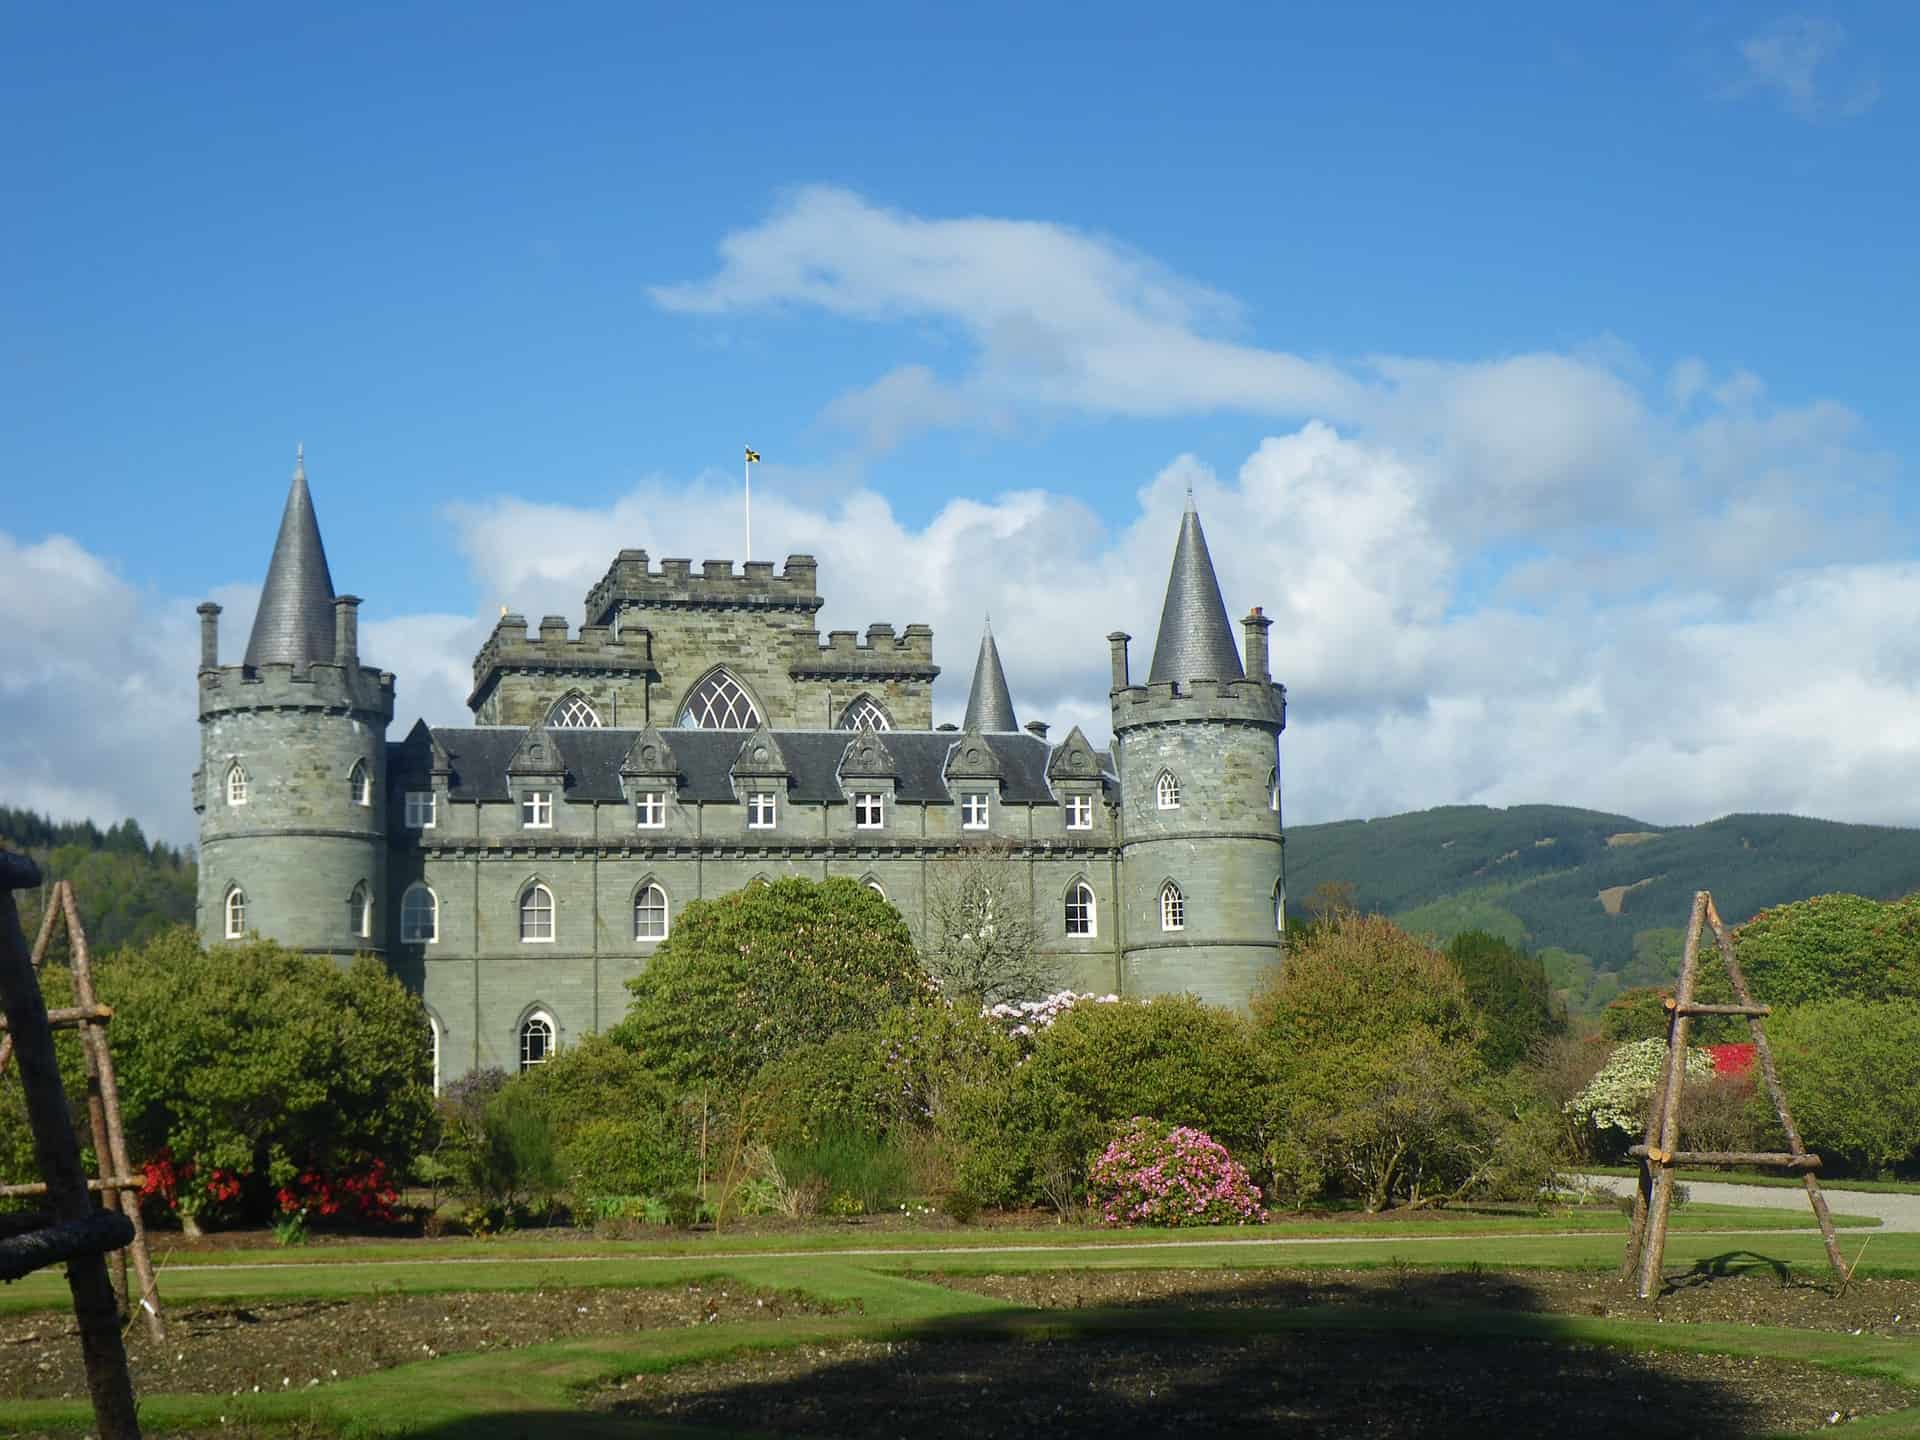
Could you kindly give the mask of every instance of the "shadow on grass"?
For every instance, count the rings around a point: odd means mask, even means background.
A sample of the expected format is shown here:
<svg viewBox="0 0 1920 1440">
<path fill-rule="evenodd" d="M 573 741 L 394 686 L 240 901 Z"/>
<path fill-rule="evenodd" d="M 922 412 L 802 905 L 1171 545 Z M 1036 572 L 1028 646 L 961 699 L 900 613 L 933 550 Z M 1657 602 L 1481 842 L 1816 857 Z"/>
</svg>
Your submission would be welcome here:
<svg viewBox="0 0 1920 1440">
<path fill-rule="evenodd" d="M 1666 1275 L 1661 1286 L 1661 1294 L 1666 1295 L 1711 1284 L 1716 1281 L 1746 1278 L 1759 1273 L 1771 1273 L 1783 1288 L 1796 1283 L 1809 1288 L 1832 1289 L 1831 1285 L 1823 1286 L 1811 1280 L 1795 1281 L 1791 1266 L 1783 1261 L 1750 1251 L 1730 1251 L 1697 1260 L 1691 1268 L 1677 1275 Z"/>
<path fill-rule="evenodd" d="M 1748 1364 L 1700 1356 L 1639 1353 L 1593 1342 L 1594 1322 L 1550 1313 L 1522 1277 L 1410 1271 L 1390 1273 L 1379 1286 L 1287 1277 L 1077 1309 L 1062 1295 L 1053 1308 L 1009 1310 L 895 1326 L 845 1344 L 761 1350 L 660 1375 L 627 1376 L 592 1399 L 593 1409 L 477 1418 L 418 1433 L 445 1440 L 523 1436 L 575 1440 L 652 1435 L 736 1433 L 937 1437 L 1189 1435 L 1246 1432 L 1285 1435 L 1396 1437 L 1533 1435 L 1740 1436 L 1818 1422 L 1821 1400 L 1809 1392 L 1794 1409 L 1770 1382 L 1765 1407 L 1724 1379 Z"/>
</svg>

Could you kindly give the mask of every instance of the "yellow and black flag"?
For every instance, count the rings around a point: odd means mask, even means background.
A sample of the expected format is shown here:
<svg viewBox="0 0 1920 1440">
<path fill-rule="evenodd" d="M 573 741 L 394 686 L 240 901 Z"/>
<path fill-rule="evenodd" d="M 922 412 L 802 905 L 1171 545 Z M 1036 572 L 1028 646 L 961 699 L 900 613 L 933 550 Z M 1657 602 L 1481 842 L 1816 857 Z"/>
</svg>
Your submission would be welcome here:
<svg viewBox="0 0 1920 1440">
<path fill-rule="evenodd" d="M 747 463 L 753 463 L 758 462 L 762 459 L 761 454 L 749 446 L 745 448 L 745 459 Z"/>
</svg>

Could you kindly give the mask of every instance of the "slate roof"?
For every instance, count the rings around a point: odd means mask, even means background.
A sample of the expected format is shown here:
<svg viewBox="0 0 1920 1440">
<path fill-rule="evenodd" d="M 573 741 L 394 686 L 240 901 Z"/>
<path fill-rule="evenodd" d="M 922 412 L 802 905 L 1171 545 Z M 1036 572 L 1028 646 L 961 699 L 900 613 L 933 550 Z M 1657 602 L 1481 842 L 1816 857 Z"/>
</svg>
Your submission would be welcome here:
<svg viewBox="0 0 1920 1440">
<path fill-rule="evenodd" d="M 302 461 L 298 460 L 245 655 L 248 666 L 283 663 L 301 666 L 334 660 L 335 595 Z"/>
<path fill-rule="evenodd" d="M 1241 680 L 1244 674 L 1200 521 L 1189 497 L 1176 546 L 1149 678 L 1149 684 L 1206 679 L 1223 681 Z"/>
<path fill-rule="evenodd" d="M 435 728 L 430 733 L 451 758 L 450 796 L 454 801 L 509 801 L 508 766 L 527 730 L 521 727 Z M 585 728 L 548 731 L 566 761 L 570 801 L 620 803 L 625 800 L 619 769 L 639 729 Z M 750 732 L 690 729 L 669 732 L 680 773 L 679 797 L 688 802 L 736 804 L 729 772 Z M 843 804 L 845 799 L 836 771 L 852 735 L 844 731 L 778 731 L 772 732 L 792 771 L 788 800 L 795 804 Z M 952 803 L 943 775 L 948 754 L 960 736 L 955 732 L 895 731 L 882 737 L 897 763 L 895 797 L 912 803 Z M 1055 803 L 1044 773 L 1053 747 L 1029 733 L 1008 733 L 983 737 L 1003 765 L 1002 798 L 1009 803 L 1050 805 Z M 390 750 L 396 776 L 417 765 L 420 754 L 397 745 Z M 1110 794 L 1118 794 L 1108 755 L 1099 757 Z"/>
<path fill-rule="evenodd" d="M 983 633 L 972 681 L 962 729 L 973 732 L 1017 732 L 1019 728 L 1011 701 L 1009 688 L 989 623 Z"/>
</svg>

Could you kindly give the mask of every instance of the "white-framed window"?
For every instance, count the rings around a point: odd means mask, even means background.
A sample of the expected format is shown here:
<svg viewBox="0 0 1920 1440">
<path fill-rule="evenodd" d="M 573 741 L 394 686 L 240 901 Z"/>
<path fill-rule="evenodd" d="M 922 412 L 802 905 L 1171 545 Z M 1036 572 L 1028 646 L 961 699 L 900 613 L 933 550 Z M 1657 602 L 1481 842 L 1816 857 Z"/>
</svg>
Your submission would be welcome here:
<svg viewBox="0 0 1920 1440">
<path fill-rule="evenodd" d="M 519 903 L 519 938 L 524 943 L 552 943 L 555 932 L 555 905 L 551 890 L 536 881 L 523 891 Z"/>
<path fill-rule="evenodd" d="M 884 797 L 883 793 L 861 792 L 854 795 L 855 826 L 860 829 L 879 829 L 884 827 Z"/>
<path fill-rule="evenodd" d="M 884 708 L 869 695 L 861 695 L 846 708 L 839 722 L 838 729 L 850 731 L 863 729 L 878 732 L 891 731 L 893 727 L 891 720 Z"/>
<path fill-rule="evenodd" d="M 240 939 L 246 935 L 247 909 L 247 897 L 242 889 L 236 886 L 229 889 L 224 900 L 224 936 L 229 939 Z"/>
<path fill-rule="evenodd" d="M 355 886 L 348 900 L 348 914 L 350 934 L 358 938 L 370 938 L 373 933 L 373 908 L 371 892 L 363 881 Z"/>
<path fill-rule="evenodd" d="M 1286 929 L 1285 916 L 1285 904 L 1284 883 L 1276 880 L 1273 892 L 1273 899 L 1276 930 L 1284 935 Z"/>
<path fill-rule="evenodd" d="M 430 1011 L 425 1017 L 427 1033 L 426 1040 L 431 1069 L 432 1093 L 437 1096 L 441 1093 L 441 1026 Z"/>
<path fill-rule="evenodd" d="M 521 800 L 521 823 L 523 828 L 552 828 L 552 792 L 544 790 L 531 790 L 523 793 Z"/>
<path fill-rule="evenodd" d="M 885 890 L 877 880 L 870 877 L 862 881 L 864 886 L 884 900 L 888 898 Z"/>
<path fill-rule="evenodd" d="M 549 712 L 546 724 L 551 728 L 599 728 L 603 725 L 599 714 L 580 692 L 572 692 L 556 703 Z"/>
<path fill-rule="evenodd" d="M 664 828 L 666 808 L 664 791 L 655 790 L 637 791 L 634 797 L 636 827 L 642 829 Z"/>
<path fill-rule="evenodd" d="M 1082 881 L 1074 884 L 1067 892 L 1065 902 L 1065 933 L 1070 936 L 1091 937 L 1097 934 L 1097 901 L 1091 886 Z"/>
<path fill-rule="evenodd" d="M 1276 813 L 1280 812 L 1281 804 L 1279 773 L 1277 767 L 1270 770 L 1267 783 L 1269 808 Z"/>
<path fill-rule="evenodd" d="M 437 943 L 437 897 L 428 886 L 415 882 L 404 892 L 401 908 L 401 940 L 405 943 Z"/>
<path fill-rule="evenodd" d="M 1158 778 L 1156 785 L 1156 798 L 1157 808 L 1161 810 L 1177 809 L 1180 805 L 1180 785 L 1178 779 L 1169 771 L 1163 771 Z"/>
<path fill-rule="evenodd" d="M 364 761 L 356 761 L 349 774 L 349 786 L 350 800 L 353 805 L 361 807 L 369 807 L 372 802 L 372 789 L 370 775 Z"/>
<path fill-rule="evenodd" d="M 962 828 L 969 830 L 988 829 L 990 814 L 990 797 L 984 793 L 975 792 L 963 795 L 961 803 L 962 813 Z"/>
<path fill-rule="evenodd" d="M 669 906 L 667 894 L 658 883 L 649 882 L 637 891 L 634 902 L 634 939 L 641 941 L 657 941 L 667 938 L 669 931 Z"/>
<path fill-rule="evenodd" d="M 767 829 L 775 827 L 777 816 L 777 798 L 774 791 L 753 791 L 748 794 L 748 829 Z"/>
<path fill-rule="evenodd" d="M 240 806 L 247 803 L 249 792 L 249 777 L 241 764 L 236 761 L 229 768 L 226 778 L 226 791 L 227 803 L 231 806 Z"/>
<path fill-rule="evenodd" d="M 1179 886 L 1169 879 L 1164 885 L 1160 894 L 1161 927 L 1163 931 L 1179 931 L 1184 929 L 1184 896 Z"/>
<path fill-rule="evenodd" d="M 690 693 L 682 710 L 679 723 L 684 728 L 705 728 L 729 730 L 750 730 L 759 728 L 762 719 L 745 688 L 731 673 L 721 669 L 710 674 Z"/>
<path fill-rule="evenodd" d="M 436 828 L 436 795 L 430 790 L 410 790 L 405 792 L 403 822 L 406 828 L 422 830 Z"/>
<path fill-rule="evenodd" d="M 523 1021 L 519 1031 L 520 1070 L 524 1072 L 547 1062 L 554 1052 L 556 1027 L 552 1017 L 543 1012 L 536 1011 Z"/>
<path fill-rule="evenodd" d="M 1090 830 L 1092 826 L 1093 803 L 1090 795 L 1070 795 L 1065 799 L 1065 828 L 1069 830 Z"/>
</svg>

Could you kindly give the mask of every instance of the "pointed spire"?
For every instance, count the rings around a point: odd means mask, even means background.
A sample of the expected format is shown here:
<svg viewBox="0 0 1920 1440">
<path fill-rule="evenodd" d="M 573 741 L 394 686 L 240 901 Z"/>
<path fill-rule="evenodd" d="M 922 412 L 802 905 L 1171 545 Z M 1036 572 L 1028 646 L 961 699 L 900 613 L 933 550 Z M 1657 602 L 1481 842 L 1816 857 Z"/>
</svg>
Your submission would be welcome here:
<svg viewBox="0 0 1920 1440">
<path fill-rule="evenodd" d="M 334 653 L 334 591 L 306 478 L 303 445 L 297 448 L 296 466 L 244 660 L 250 666 L 279 663 L 301 666 L 332 661 Z"/>
<path fill-rule="evenodd" d="M 1169 579 L 1148 683 L 1183 682 L 1195 679 L 1241 680 L 1244 674 L 1200 521 L 1189 490 Z"/>
<path fill-rule="evenodd" d="M 969 732 L 1015 732 L 1018 728 L 1005 675 L 991 629 L 990 615 L 984 628 L 962 729 Z"/>
</svg>

